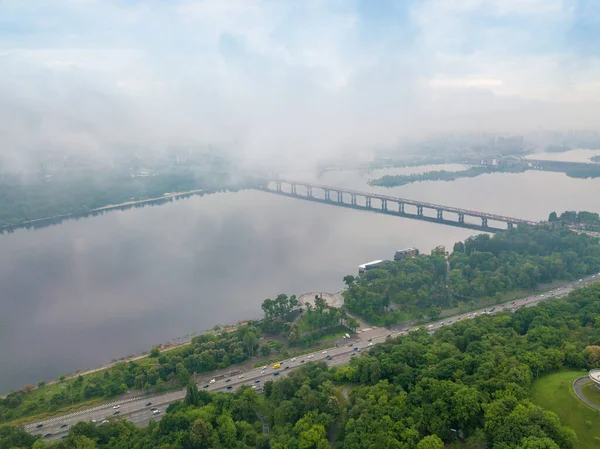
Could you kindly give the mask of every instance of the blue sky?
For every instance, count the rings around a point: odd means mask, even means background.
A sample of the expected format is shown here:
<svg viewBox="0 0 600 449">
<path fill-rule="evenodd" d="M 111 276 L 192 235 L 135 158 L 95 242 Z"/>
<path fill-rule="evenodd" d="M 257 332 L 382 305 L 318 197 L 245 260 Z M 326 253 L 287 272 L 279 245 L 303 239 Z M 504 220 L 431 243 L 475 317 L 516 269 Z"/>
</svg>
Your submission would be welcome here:
<svg viewBox="0 0 600 449">
<path fill-rule="evenodd" d="M 318 0 L 286 1 L 264 0 L 0 0 L 0 101 L 0 131 L 9 136 L 11 147 L 24 149 L 47 144 L 97 149 L 118 141 L 163 144 L 171 142 L 236 140 L 250 153 L 270 147 L 313 148 L 316 153 L 341 147 L 391 143 L 404 133 L 429 131 L 591 126 L 595 121 L 600 91 L 600 2 L 596 0 Z"/>
</svg>

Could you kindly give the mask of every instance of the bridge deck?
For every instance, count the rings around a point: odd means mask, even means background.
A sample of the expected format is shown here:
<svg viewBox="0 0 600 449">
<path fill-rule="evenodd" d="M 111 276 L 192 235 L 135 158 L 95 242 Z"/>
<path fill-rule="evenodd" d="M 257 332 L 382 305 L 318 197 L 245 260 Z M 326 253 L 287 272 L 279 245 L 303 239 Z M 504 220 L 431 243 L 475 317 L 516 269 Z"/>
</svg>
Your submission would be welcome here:
<svg viewBox="0 0 600 449">
<path fill-rule="evenodd" d="M 300 181 L 294 181 L 279 179 L 272 179 L 271 182 L 278 182 L 293 185 L 297 185 L 331 191 L 366 197 L 424 207 L 432 209 L 441 210 L 458 214 L 475 217 L 510 223 L 521 224 L 536 225 L 537 222 L 494 214 L 476 211 L 454 207 L 397 197 L 393 197 L 385 195 L 369 192 L 365 192 L 342 188 Z"/>
</svg>

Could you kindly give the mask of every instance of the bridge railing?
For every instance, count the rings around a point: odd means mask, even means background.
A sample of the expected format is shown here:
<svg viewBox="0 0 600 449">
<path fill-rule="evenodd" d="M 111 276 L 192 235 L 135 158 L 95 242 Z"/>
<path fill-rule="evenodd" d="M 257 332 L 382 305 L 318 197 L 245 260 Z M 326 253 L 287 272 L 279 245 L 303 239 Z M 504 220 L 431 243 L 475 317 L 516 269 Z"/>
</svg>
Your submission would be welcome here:
<svg viewBox="0 0 600 449">
<path fill-rule="evenodd" d="M 444 211 L 480 218 L 484 218 L 492 220 L 513 223 L 535 225 L 538 223 L 532 221 L 505 216 L 501 215 L 482 212 L 443 205 L 398 197 L 394 197 L 370 192 L 366 192 L 343 188 L 300 181 L 294 181 L 275 178 L 269 181 L 293 185 L 298 185 L 307 187 L 333 191 L 386 200 L 387 201 L 402 203 L 434 209 L 440 209 Z"/>
</svg>

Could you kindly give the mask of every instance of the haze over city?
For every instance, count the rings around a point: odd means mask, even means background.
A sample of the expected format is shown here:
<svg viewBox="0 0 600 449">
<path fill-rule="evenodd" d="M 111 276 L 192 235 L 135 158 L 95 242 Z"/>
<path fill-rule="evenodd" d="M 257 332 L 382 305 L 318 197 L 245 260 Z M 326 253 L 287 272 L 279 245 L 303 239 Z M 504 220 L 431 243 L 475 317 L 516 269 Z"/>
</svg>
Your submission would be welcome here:
<svg viewBox="0 0 600 449">
<path fill-rule="evenodd" d="M 256 0 L 144 1 L 47 0 L 42 2 L 0 1 L 0 127 L 3 137 L 2 155 L 17 165 L 23 154 L 51 150 L 102 153 L 120 144 L 158 151 L 175 144 L 210 144 L 225 147 L 250 160 L 264 161 L 274 156 L 298 162 L 396 144 L 400 140 L 442 131 L 483 131 L 520 133 L 534 129 L 583 129 L 596 126 L 600 96 L 598 46 L 598 9 L 592 1 L 526 0 L 327 1 L 277 2 Z"/>
</svg>

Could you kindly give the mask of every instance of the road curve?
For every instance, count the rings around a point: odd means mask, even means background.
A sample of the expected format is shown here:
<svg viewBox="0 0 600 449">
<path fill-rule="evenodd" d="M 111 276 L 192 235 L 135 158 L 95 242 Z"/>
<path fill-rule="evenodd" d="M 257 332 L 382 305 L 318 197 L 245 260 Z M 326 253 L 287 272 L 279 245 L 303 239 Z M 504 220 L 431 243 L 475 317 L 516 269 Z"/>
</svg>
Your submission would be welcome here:
<svg viewBox="0 0 600 449">
<path fill-rule="evenodd" d="M 583 376 L 576 379 L 572 384 L 573 390 L 577 397 L 583 402 L 594 409 L 600 411 L 600 406 L 592 402 L 586 398 L 582 391 L 584 384 L 591 381 L 588 376 Z"/>
<path fill-rule="evenodd" d="M 233 392 L 243 385 L 259 388 L 265 381 L 285 377 L 288 373 L 310 361 L 325 361 L 330 367 L 345 364 L 364 349 L 368 350 L 375 344 L 383 342 L 389 337 L 397 337 L 422 328 L 432 333 L 444 326 L 453 324 L 461 320 L 474 318 L 480 315 L 509 310 L 514 311 L 522 307 L 531 307 L 544 300 L 564 296 L 577 288 L 585 286 L 600 279 L 600 273 L 559 287 L 551 291 L 472 312 L 465 313 L 427 324 L 408 328 L 396 327 L 391 330 L 377 327 L 362 329 L 349 340 L 340 340 L 340 346 L 328 350 L 305 355 L 281 362 L 281 368 L 276 370 L 269 366 L 253 369 L 211 382 L 213 373 L 204 373 L 198 382 L 199 389 L 212 392 Z M 138 425 L 145 426 L 152 420 L 158 421 L 170 403 L 184 399 L 186 391 L 182 389 L 165 393 L 131 398 L 82 409 L 78 411 L 27 425 L 25 429 L 32 434 L 44 436 L 48 440 L 60 438 L 67 435 L 71 426 L 81 421 L 91 421 L 101 424 L 103 420 L 118 418 L 126 418 Z M 162 412 L 153 414 L 153 406 Z M 237 367 L 231 366 L 232 371 Z"/>
</svg>

